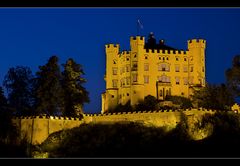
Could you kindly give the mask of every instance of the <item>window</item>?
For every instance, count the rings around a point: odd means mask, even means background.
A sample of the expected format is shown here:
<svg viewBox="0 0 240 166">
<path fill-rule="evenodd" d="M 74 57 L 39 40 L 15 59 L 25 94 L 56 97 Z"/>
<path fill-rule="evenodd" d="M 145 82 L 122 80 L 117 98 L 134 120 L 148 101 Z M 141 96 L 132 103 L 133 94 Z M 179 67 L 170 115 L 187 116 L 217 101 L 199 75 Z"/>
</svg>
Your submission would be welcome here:
<svg viewBox="0 0 240 166">
<path fill-rule="evenodd" d="M 113 64 L 116 64 L 116 60 L 113 60 Z"/>
<path fill-rule="evenodd" d="M 114 98 L 114 95 L 110 96 L 113 98 Z"/>
<path fill-rule="evenodd" d="M 126 72 L 129 72 L 130 70 L 130 65 L 126 65 Z"/>
<path fill-rule="evenodd" d="M 166 92 L 166 96 L 170 95 L 169 94 L 167 89 Z"/>
<path fill-rule="evenodd" d="M 202 72 L 204 72 L 204 67 L 202 67 Z"/>
<path fill-rule="evenodd" d="M 184 66 L 183 69 L 184 72 L 188 72 L 188 66 Z"/>
<path fill-rule="evenodd" d="M 188 58 L 184 57 L 184 61 L 187 61 L 187 59 Z"/>
<path fill-rule="evenodd" d="M 167 60 L 169 60 L 168 56 L 166 59 Z"/>
<path fill-rule="evenodd" d="M 113 69 L 113 75 L 117 75 L 117 68 L 115 66 Z"/>
<path fill-rule="evenodd" d="M 163 76 L 158 76 L 158 81 L 163 82 L 170 83 L 171 81 L 170 82 L 170 77 L 169 77 L 165 75 L 161 75 Z"/>
<path fill-rule="evenodd" d="M 148 58 L 146 55 L 145 57 L 146 61 Z"/>
<path fill-rule="evenodd" d="M 125 78 L 122 79 L 122 84 L 125 85 Z"/>
<path fill-rule="evenodd" d="M 133 82 L 137 82 L 137 74 L 133 74 Z"/>
<path fill-rule="evenodd" d="M 130 77 L 127 77 L 126 80 L 126 84 L 129 85 L 130 83 Z"/>
<path fill-rule="evenodd" d="M 127 93 L 127 96 L 129 96 L 129 93 Z"/>
<path fill-rule="evenodd" d="M 161 60 L 161 57 L 159 57 L 159 60 Z"/>
<path fill-rule="evenodd" d="M 178 77 L 175 78 L 176 82 L 176 85 L 179 85 L 180 83 L 180 78 Z"/>
<path fill-rule="evenodd" d="M 167 64 L 159 64 L 158 67 L 158 71 L 170 71 L 169 65 Z"/>
<path fill-rule="evenodd" d="M 185 76 L 183 79 L 184 81 L 184 85 L 187 85 L 188 84 L 188 80 Z"/>
<path fill-rule="evenodd" d="M 160 95 L 159 93 L 160 97 L 164 95 L 163 94 L 162 90 L 160 90 Z"/>
<path fill-rule="evenodd" d="M 129 57 L 127 57 L 126 60 L 129 61 Z"/>
<path fill-rule="evenodd" d="M 165 60 L 164 56 L 163 59 L 164 60 Z"/>
<path fill-rule="evenodd" d="M 189 77 L 189 84 L 193 84 L 193 77 Z"/>
<path fill-rule="evenodd" d="M 149 64 L 144 64 L 144 71 L 149 71 Z"/>
<path fill-rule="evenodd" d="M 149 76 L 144 76 L 144 83 L 148 84 L 149 82 Z"/>
<path fill-rule="evenodd" d="M 175 72 L 179 72 L 180 70 L 180 66 L 179 65 L 175 65 Z"/>
<path fill-rule="evenodd" d="M 193 66 L 190 67 L 190 72 L 193 72 Z"/>
<path fill-rule="evenodd" d="M 118 81 L 119 80 L 115 79 L 113 81 L 112 79 L 112 84 L 115 89 L 117 87 L 117 83 Z"/>
<path fill-rule="evenodd" d="M 133 62 L 132 69 L 132 71 L 137 71 L 137 66 L 138 68 L 137 62 Z"/>
<path fill-rule="evenodd" d="M 176 57 L 176 61 L 179 61 L 179 57 Z"/>
</svg>

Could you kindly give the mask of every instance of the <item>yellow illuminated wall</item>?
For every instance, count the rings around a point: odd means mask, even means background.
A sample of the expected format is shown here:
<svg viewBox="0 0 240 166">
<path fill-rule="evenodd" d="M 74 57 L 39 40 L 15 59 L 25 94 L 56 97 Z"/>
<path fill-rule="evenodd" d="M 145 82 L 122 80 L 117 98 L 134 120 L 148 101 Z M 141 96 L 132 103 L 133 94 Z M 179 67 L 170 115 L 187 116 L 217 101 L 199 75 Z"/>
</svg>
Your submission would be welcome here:
<svg viewBox="0 0 240 166">
<path fill-rule="evenodd" d="M 102 113 L 104 113 L 120 104 L 126 104 L 126 102 L 130 101 L 132 106 L 136 104 L 146 96 L 149 95 L 155 96 L 159 100 L 164 100 L 167 95 L 175 95 L 190 98 L 193 93 L 193 88 L 204 87 L 205 85 L 205 55 L 206 41 L 202 39 L 193 39 L 187 41 L 187 49 L 186 51 L 174 49 L 150 49 L 145 46 L 145 37 L 140 36 L 130 37 L 130 51 L 124 51 L 120 52 L 120 48 L 119 44 L 109 44 L 105 45 L 106 57 L 106 72 L 104 78 L 106 82 L 106 92 L 102 94 Z M 160 40 L 158 44 L 165 45 L 164 41 Z"/>
</svg>

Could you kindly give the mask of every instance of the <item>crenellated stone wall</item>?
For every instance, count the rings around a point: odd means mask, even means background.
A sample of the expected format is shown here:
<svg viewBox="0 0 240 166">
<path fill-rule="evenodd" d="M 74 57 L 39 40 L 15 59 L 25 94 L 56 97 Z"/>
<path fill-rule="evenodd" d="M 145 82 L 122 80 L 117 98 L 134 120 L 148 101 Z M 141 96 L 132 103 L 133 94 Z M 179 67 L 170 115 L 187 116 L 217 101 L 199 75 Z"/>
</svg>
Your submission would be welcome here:
<svg viewBox="0 0 240 166">
<path fill-rule="evenodd" d="M 21 133 L 21 139 L 25 138 L 31 143 L 35 145 L 40 144 L 52 133 L 62 130 L 69 129 L 80 126 L 81 124 L 96 123 L 94 124 L 103 123 L 113 123 L 122 122 L 120 123 L 129 122 L 137 122 L 142 123 L 147 126 L 165 127 L 168 130 L 175 128 L 177 124 L 181 121 L 181 115 L 185 115 L 190 126 L 201 119 L 202 116 L 207 113 L 213 114 L 217 111 L 213 110 L 201 109 L 189 109 L 191 110 L 185 109 L 187 110 L 161 110 L 153 111 L 131 112 L 112 113 L 104 114 L 84 114 L 84 119 L 62 117 L 50 116 L 19 117 L 14 118 L 13 121 L 19 129 Z M 190 131 L 195 139 L 200 139 L 206 136 L 206 132 L 200 134 L 194 131 Z"/>
</svg>

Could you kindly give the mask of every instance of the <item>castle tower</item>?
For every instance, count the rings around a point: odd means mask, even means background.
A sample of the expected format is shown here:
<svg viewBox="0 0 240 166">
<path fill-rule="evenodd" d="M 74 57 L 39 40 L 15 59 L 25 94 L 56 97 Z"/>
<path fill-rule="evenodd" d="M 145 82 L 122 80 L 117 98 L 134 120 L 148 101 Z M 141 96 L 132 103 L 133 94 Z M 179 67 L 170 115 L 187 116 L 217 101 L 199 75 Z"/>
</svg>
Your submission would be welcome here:
<svg viewBox="0 0 240 166">
<path fill-rule="evenodd" d="M 205 87 L 206 82 L 205 73 L 205 56 L 206 40 L 200 39 L 191 39 L 193 40 L 188 40 L 189 59 L 189 70 L 190 68 L 189 75 L 189 82 L 190 88 L 193 87 Z M 191 91 L 190 94 L 194 93 L 190 90 Z"/>
<path fill-rule="evenodd" d="M 119 44 L 113 45 L 115 44 L 107 44 L 106 46 L 105 44 L 106 58 L 106 73 L 104 77 L 105 77 L 106 85 L 106 92 L 102 94 L 102 110 L 109 110 L 114 108 L 118 103 L 118 74 L 119 76 L 118 67 L 118 60 L 119 48 Z"/>
<path fill-rule="evenodd" d="M 131 98 L 131 105 L 134 105 L 138 103 L 138 101 L 143 100 L 144 98 L 144 90 L 143 92 L 144 86 L 144 78 L 143 74 L 144 66 L 144 62 L 143 58 L 144 58 L 143 54 L 144 50 L 144 37 L 136 36 L 138 37 L 132 37 L 130 38 L 131 56 L 131 94 L 130 92 Z"/>
</svg>

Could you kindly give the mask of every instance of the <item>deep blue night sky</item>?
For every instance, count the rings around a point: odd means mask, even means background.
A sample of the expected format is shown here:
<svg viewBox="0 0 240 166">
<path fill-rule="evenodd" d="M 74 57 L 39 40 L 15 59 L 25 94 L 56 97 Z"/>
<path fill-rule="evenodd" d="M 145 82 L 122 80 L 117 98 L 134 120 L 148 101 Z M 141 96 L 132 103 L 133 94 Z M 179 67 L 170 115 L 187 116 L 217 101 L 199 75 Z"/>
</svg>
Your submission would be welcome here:
<svg viewBox="0 0 240 166">
<path fill-rule="evenodd" d="M 240 8 L 232 9 L 234 8 L 0 8 L 0 81 L 1 85 L 5 75 L 10 67 L 15 67 L 18 65 L 30 67 L 34 73 L 38 70 L 38 66 L 46 64 L 50 56 L 55 55 L 59 57 L 61 64 L 71 57 L 78 63 L 82 64 L 87 81 L 84 85 L 90 93 L 90 98 L 91 102 L 84 107 L 86 113 L 99 113 L 101 110 L 101 94 L 105 88 L 104 76 L 105 70 L 105 58 L 104 45 L 110 43 L 119 43 L 121 50 L 128 50 L 130 46 L 129 42 L 130 36 L 135 36 L 137 33 L 137 19 L 139 18 L 143 25 L 143 29 L 139 33 L 147 38 L 149 32 L 154 32 L 156 39 L 164 39 L 167 45 L 180 49 L 186 50 L 187 46 L 187 39 L 200 38 L 206 39 L 207 43 L 206 56 L 206 75 L 208 83 L 225 83 L 225 78 L 224 73 L 227 68 L 231 67 L 231 63 L 233 56 L 240 53 Z"/>
</svg>

